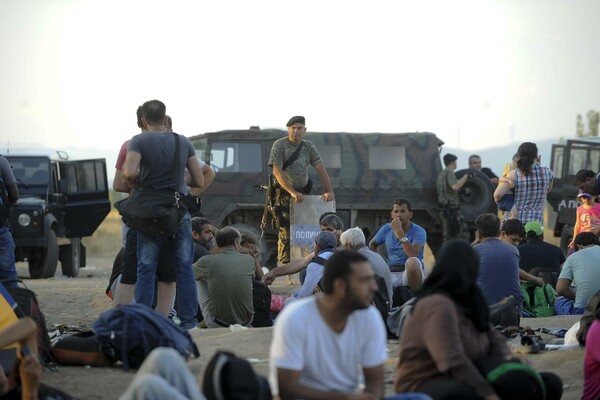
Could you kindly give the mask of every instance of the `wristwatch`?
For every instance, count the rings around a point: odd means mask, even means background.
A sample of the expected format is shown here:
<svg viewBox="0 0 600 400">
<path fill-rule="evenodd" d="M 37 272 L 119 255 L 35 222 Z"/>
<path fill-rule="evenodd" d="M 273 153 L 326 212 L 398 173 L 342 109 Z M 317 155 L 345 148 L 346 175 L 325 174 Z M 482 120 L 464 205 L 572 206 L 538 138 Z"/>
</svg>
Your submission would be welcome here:
<svg viewBox="0 0 600 400">
<path fill-rule="evenodd" d="M 409 240 L 407 236 L 404 236 L 403 238 L 398 241 L 402 244 L 408 242 Z"/>
</svg>

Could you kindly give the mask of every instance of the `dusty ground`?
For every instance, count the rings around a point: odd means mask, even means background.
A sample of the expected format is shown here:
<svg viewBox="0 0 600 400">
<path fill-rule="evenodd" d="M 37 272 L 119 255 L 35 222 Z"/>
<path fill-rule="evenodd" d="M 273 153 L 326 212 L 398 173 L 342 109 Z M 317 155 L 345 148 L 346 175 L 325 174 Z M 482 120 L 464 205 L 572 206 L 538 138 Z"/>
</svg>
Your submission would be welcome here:
<svg viewBox="0 0 600 400">
<path fill-rule="evenodd" d="M 42 309 L 46 316 L 49 325 L 64 324 L 90 326 L 100 314 L 110 306 L 110 301 L 104 293 L 112 266 L 112 258 L 88 257 L 88 267 L 81 270 L 80 278 L 72 279 L 63 277 L 60 273 L 60 265 L 55 278 L 42 280 L 26 280 L 26 284 L 36 292 Z M 255 359 L 254 367 L 260 374 L 267 375 L 268 367 L 268 353 L 272 332 L 272 328 L 258 328 L 234 333 L 225 329 L 201 330 L 192 334 L 201 352 L 201 357 L 188 363 L 194 373 L 200 376 L 204 366 L 217 349 L 227 349 L 241 356 Z M 125 373 L 119 366 L 105 368 L 61 367 L 59 372 L 46 371 L 43 382 L 50 385 L 64 390 L 81 399 L 115 399 L 123 392 L 133 377 L 133 373 Z M 565 386 L 564 399 L 577 399 L 581 397 L 583 351 L 579 350 L 569 351 L 549 351 L 527 357 L 536 368 L 557 373 L 563 380 Z M 523 319 L 522 326 L 570 327 L 578 319 L 575 317 L 551 317 L 553 318 Z M 389 357 L 386 367 L 386 392 L 391 395 L 393 388 L 392 383 L 394 367 L 397 363 L 398 345 L 394 342 L 388 342 Z M 285 278 L 273 286 L 274 293 L 290 292 Z M 27 276 L 26 264 L 18 264 L 19 275 Z"/>
</svg>

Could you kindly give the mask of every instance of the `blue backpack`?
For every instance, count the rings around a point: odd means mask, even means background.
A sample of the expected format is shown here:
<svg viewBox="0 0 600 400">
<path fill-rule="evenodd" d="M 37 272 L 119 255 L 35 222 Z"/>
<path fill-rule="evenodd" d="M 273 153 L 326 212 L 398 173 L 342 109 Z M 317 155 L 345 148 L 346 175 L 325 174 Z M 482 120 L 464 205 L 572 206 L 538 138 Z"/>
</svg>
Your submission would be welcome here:
<svg viewBox="0 0 600 400">
<path fill-rule="evenodd" d="M 105 353 L 110 357 L 122 361 L 125 369 L 133 368 L 137 369 L 152 350 L 157 347 L 170 347 L 178 351 L 186 360 L 192 355 L 196 358 L 200 356 L 198 349 L 188 332 L 147 306 L 139 304 L 129 304 L 116 307 L 105 312 L 94 322 L 93 327 Z"/>
</svg>

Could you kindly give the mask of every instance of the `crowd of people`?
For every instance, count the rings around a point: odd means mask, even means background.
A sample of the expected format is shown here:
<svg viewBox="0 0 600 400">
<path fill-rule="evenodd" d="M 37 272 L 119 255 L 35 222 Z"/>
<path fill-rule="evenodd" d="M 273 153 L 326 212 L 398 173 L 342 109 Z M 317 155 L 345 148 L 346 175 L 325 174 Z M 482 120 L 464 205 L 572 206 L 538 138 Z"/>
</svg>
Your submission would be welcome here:
<svg viewBox="0 0 600 400">
<path fill-rule="evenodd" d="M 521 281 L 554 286 L 559 296 L 555 303 L 556 314 L 581 314 L 590 298 L 600 290 L 600 210 L 594 200 L 600 193 L 600 181 L 591 170 L 577 173 L 580 202 L 570 256 L 566 260 L 560 248 L 543 241 L 543 205 L 553 179 L 552 170 L 541 165 L 536 145 L 527 141 L 518 148 L 513 165 L 498 178 L 489 168 L 482 168 L 481 157 L 474 155 L 469 158 L 470 169 L 484 174 L 496 188 L 494 197 L 503 215 L 485 213 L 476 217 L 474 240 L 471 236 L 460 209 L 459 192 L 473 176 L 472 172 L 456 178 L 457 156 L 450 154 L 443 155 L 444 168 L 436 181 L 444 243 L 436 256 L 435 265 L 426 267 L 423 259 L 428 231 L 414 222 L 410 201 L 400 198 L 390 204 L 390 222 L 382 226 L 369 242 L 359 227 L 346 227 L 336 213 L 325 213 L 319 220 L 321 232 L 314 237 L 313 251 L 300 260 L 289 260 L 289 202 L 302 202 L 313 188 L 307 172 L 314 167 L 325 189 L 323 202 L 334 201 L 335 195 L 324 164 L 314 144 L 302 138 L 306 131 L 305 118 L 297 115 L 287 122 L 288 136 L 274 142 L 269 161 L 275 175 L 280 216 L 277 221 L 279 266 L 265 273 L 261 265 L 260 243 L 252 236 L 229 225 L 218 230 L 208 219 L 182 211 L 174 236 L 150 236 L 123 224 L 122 260 L 116 263 L 107 292 L 116 306 L 133 302 L 149 306 L 187 331 L 234 326 L 255 327 L 255 288 L 272 284 L 276 277 L 299 273 L 302 286 L 291 294 L 276 319 L 270 351 L 270 381 L 273 392 L 283 399 L 383 399 L 386 354 L 386 313 L 373 307 L 376 292 L 387 299 L 388 311 L 399 303 L 396 293 L 408 293 L 414 300 L 400 340 L 400 358 L 395 379 L 396 399 L 517 398 L 515 394 L 531 393 L 531 398 L 560 398 L 563 386 L 556 375 L 518 368 L 512 370 L 511 384 L 490 381 L 485 372 L 490 365 L 521 363 L 512 356 L 505 339 L 490 322 L 489 307 L 513 296 L 524 316 Z M 172 133 L 172 122 L 162 101 L 150 100 L 136 110 L 140 133 L 122 144 L 115 167 L 113 190 L 127 194 L 147 187 L 198 196 L 213 182 L 215 170 L 198 158 L 188 138 Z M 187 368 L 174 354 L 165 351 L 154 354 L 140 372 L 165 375 L 151 385 L 175 390 L 183 398 L 203 398 L 187 372 L 173 373 Z M 0 156 L 0 170 L 12 202 L 19 197 L 7 160 Z M 123 398 L 146 398 L 149 386 L 135 381 Z M 0 246 L 10 249 L 9 228 L 0 226 Z M 0 269 L 1 278 L 17 277 L 15 271 Z M 25 373 L 32 359 L 30 355 L 21 361 Z M 0 391 L 7 386 L 0 379 Z"/>
</svg>

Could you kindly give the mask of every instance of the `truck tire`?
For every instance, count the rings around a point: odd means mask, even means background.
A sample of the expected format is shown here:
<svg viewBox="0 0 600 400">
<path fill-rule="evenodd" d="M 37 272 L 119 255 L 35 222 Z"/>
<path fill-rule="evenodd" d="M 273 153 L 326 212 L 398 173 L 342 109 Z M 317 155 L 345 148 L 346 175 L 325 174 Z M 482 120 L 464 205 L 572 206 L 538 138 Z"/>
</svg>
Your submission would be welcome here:
<svg viewBox="0 0 600 400">
<path fill-rule="evenodd" d="M 471 224 L 479 215 L 498 209 L 493 207 L 495 203 L 493 199 L 494 188 L 488 177 L 481 172 L 470 169 L 464 169 L 455 172 L 457 179 L 459 179 L 467 173 L 472 173 L 475 175 L 466 182 L 459 192 L 460 207 L 466 222 Z"/>
<path fill-rule="evenodd" d="M 58 260 L 58 252 L 59 252 L 56 234 L 51 228 L 46 235 L 47 244 L 46 248 L 40 249 L 33 254 L 28 260 L 30 277 L 33 279 L 48 278 L 53 277 L 56 271 Z"/>
<path fill-rule="evenodd" d="M 569 248 L 568 247 L 569 244 L 573 239 L 574 230 L 573 232 L 573 226 L 567 225 L 565 224 L 562 229 L 561 231 L 560 242 L 560 247 L 566 258 L 568 253 Z"/>
<path fill-rule="evenodd" d="M 59 254 L 59 258 L 61 262 L 61 266 L 63 275 L 70 277 L 77 277 L 79 273 L 81 266 L 81 243 L 79 238 L 70 239 L 71 243 L 66 245 L 60 246 Z"/>
</svg>

